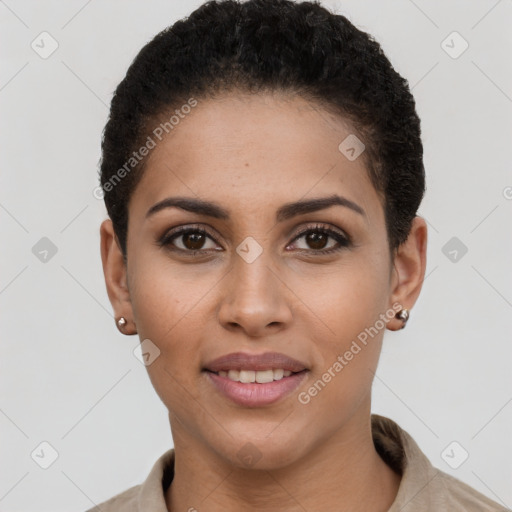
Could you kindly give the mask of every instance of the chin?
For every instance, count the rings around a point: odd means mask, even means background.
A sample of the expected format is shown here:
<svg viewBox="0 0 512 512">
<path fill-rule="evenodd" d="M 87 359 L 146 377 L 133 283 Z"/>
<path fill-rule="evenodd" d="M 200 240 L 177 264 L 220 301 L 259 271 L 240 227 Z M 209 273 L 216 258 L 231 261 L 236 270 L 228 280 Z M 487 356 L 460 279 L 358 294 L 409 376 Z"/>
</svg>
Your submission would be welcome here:
<svg viewBox="0 0 512 512">
<path fill-rule="evenodd" d="M 249 435 L 245 432 L 239 436 L 233 435 L 234 441 L 230 442 L 224 449 L 219 450 L 225 458 L 229 460 L 231 464 L 241 469 L 256 470 L 274 470 L 283 468 L 295 462 L 299 456 L 297 448 L 299 446 L 304 447 L 304 442 L 299 440 L 293 440 L 289 436 L 261 437 L 261 429 L 258 437 Z M 267 431 L 271 432 L 275 425 Z"/>
</svg>

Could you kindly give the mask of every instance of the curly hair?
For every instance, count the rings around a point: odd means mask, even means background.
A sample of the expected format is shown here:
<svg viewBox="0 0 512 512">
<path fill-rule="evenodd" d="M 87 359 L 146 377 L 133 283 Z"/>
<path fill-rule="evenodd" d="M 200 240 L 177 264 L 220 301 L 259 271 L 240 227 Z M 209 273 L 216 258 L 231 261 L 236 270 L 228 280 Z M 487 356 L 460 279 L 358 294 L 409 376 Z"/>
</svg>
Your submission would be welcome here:
<svg viewBox="0 0 512 512">
<path fill-rule="evenodd" d="M 317 1 L 267 0 L 212 0 L 203 4 L 188 17 L 178 21 L 158 34 L 140 50 L 113 94 L 109 118 L 103 132 L 100 181 L 107 210 L 126 262 L 128 218 L 128 203 L 143 174 L 147 158 L 133 158 L 135 149 L 143 147 L 156 122 L 165 114 L 183 105 L 181 112 L 199 98 L 213 98 L 222 93 L 237 91 L 252 93 L 277 91 L 298 95 L 326 110 L 347 119 L 365 144 L 364 161 L 369 177 L 383 204 L 389 247 L 391 252 L 407 239 L 412 223 L 425 192 L 425 177 L 420 122 L 407 81 L 396 72 L 378 43 L 368 34 L 356 28 L 346 17 L 332 13 Z M 133 170 L 125 165 L 131 159 Z"/>
</svg>

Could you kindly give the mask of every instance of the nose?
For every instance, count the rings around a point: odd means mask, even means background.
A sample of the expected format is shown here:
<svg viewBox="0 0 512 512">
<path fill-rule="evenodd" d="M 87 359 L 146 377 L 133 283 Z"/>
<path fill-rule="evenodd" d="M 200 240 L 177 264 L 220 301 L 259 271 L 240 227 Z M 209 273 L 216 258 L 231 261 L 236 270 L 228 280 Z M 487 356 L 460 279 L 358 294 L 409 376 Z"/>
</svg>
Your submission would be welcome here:
<svg viewBox="0 0 512 512">
<path fill-rule="evenodd" d="M 262 337 L 276 333 L 290 325 L 292 319 L 291 302 L 293 294 L 273 266 L 270 258 L 266 257 L 266 250 L 254 261 L 249 263 L 237 255 L 235 257 L 234 266 L 223 281 L 224 285 L 223 299 L 219 309 L 219 321 L 227 330 L 234 331 L 241 330 L 249 337 Z"/>
</svg>

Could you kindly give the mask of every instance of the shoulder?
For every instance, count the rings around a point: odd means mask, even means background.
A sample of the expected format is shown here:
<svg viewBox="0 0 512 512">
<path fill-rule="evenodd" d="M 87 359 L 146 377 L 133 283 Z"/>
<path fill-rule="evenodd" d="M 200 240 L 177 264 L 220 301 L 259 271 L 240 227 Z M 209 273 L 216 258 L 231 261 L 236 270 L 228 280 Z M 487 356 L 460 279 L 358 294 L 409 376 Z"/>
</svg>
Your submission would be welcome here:
<svg viewBox="0 0 512 512">
<path fill-rule="evenodd" d="M 509 510 L 497 503 L 460 480 L 438 469 L 437 477 L 436 477 L 441 494 L 439 498 L 440 501 L 439 506 L 445 507 L 441 510 L 445 509 L 455 512 L 505 512 Z M 436 500 L 435 494 L 432 500 Z"/>
<path fill-rule="evenodd" d="M 136 485 L 118 494 L 88 510 L 85 512 L 116 512 L 120 511 L 127 512 L 137 511 L 137 501 L 142 485 Z"/>
<path fill-rule="evenodd" d="M 154 464 L 146 479 L 142 484 L 133 486 L 88 510 L 85 512 L 139 512 L 143 511 L 160 512 L 167 512 L 167 508 L 165 502 L 165 492 L 172 480 L 174 475 L 174 449 L 170 449 L 162 455 Z"/>
<path fill-rule="evenodd" d="M 396 472 L 402 476 L 397 496 L 388 512 L 506 512 L 507 509 L 458 479 L 434 466 L 422 451 L 411 435 L 392 420 L 383 416 L 372 414 L 372 433 L 376 449 L 384 461 Z"/>
</svg>

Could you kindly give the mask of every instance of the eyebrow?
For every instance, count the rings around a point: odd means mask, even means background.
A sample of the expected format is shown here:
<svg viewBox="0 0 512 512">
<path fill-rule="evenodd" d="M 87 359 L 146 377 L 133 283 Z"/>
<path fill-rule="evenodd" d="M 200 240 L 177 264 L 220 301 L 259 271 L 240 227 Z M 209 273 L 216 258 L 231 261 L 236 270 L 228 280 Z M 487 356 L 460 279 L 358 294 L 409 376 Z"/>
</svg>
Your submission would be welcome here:
<svg viewBox="0 0 512 512">
<path fill-rule="evenodd" d="M 276 222 L 282 222 L 296 216 L 322 210 L 337 205 L 348 208 L 361 215 L 366 216 L 365 211 L 359 205 L 344 197 L 337 195 L 332 196 L 316 198 L 287 203 L 280 207 L 276 213 Z M 174 207 L 197 214 L 223 220 L 229 220 L 230 216 L 229 211 L 214 202 L 207 201 L 195 198 L 181 197 L 169 197 L 157 203 L 150 208 L 146 214 L 146 218 L 151 216 L 164 209 Z"/>
</svg>

